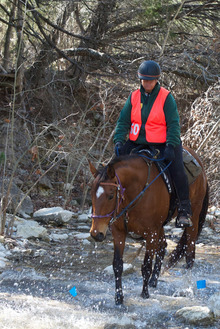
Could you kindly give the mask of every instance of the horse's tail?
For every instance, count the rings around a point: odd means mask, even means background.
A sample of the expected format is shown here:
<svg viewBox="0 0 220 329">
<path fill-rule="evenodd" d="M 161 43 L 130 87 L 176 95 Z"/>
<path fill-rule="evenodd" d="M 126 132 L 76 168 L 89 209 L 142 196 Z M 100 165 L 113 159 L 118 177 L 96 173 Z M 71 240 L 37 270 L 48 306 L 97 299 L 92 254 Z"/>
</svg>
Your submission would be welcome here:
<svg viewBox="0 0 220 329">
<path fill-rule="evenodd" d="M 198 231 L 197 240 L 202 230 L 205 220 L 208 208 L 209 202 L 209 186 L 207 182 L 206 193 L 203 201 L 203 205 L 199 216 Z"/>
<path fill-rule="evenodd" d="M 171 252 L 170 257 L 166 266 L 166 269 L 168 269 L 173 266 L 184 256 L 185 252 L 186 242 L 187 242 L 186 237 L 186 231 L 184 231 L 184 232 L 177 245 L 177 246 L 173 252 Z M 202 208 L 199 217 L 198 229 L 197 240 L 202 230 L 205 220 L 208 208 L 209 198 L 209 187 L 207 182 L 207 184 L 206 193 L 204 198 Z"/>
</svg>

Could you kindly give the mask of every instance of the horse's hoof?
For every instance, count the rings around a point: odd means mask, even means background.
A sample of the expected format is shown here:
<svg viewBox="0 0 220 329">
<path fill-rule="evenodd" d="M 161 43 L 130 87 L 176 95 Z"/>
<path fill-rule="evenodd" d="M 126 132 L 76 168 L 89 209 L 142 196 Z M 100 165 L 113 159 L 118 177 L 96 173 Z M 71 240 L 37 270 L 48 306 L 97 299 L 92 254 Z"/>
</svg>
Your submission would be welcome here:
<svg viewBox="0 0 220 329">
<path fill-rule="evenodd" d="M 116 293 L 115 300 L 115 305 L 122 305 L 123 303 L 123 295 L 117 294 Z"/>
<path fill-rule="evenodd" d="M 143 299 L 148 299 L 149 297 L 149 293 L 144 291 L 142 291 L 141 296 Z"/>
</svg>

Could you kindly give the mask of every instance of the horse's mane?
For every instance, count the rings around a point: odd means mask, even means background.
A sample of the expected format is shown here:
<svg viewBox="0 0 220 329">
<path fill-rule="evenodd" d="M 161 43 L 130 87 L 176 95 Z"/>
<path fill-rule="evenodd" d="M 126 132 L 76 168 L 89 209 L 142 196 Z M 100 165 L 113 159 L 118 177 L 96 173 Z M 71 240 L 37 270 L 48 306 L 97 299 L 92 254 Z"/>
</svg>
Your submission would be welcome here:
<svg viewBox="0 0 220 329">
<path fill-rule="evenodd" d="M 107 167 L 110 166 L 114 166 L 119 163 L 123 161 L 128 161 L 132 159 L 136 158 L 139 156 L 136 154 L 131 154 L 127 155 L 116 156 L 105 166 L 101 165 L 98 169 L 98 172 L 100 176 L 99 181 L 99 183 L 107 180 L 108 178 L 107 171 Z"/>
</svg>

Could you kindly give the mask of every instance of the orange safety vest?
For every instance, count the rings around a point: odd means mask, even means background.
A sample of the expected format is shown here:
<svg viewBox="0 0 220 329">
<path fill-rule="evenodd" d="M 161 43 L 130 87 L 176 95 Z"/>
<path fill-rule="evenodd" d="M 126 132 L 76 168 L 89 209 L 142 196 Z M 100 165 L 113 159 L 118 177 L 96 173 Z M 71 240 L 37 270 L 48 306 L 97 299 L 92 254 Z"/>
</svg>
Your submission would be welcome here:
<svg viewBox="0 0 220 329">
<path fill-rule="evenodd" d="M 162 87 L 161 87 L 152 107 L 145 126 L 146 138 L 147 142 L 154 143 L 162 143 L 166 142 L 167 128 L 163 107 L 166 99 L 169 93 L 169 91 Z M 129 139 L 133 141 L 137 140 L 138 136 L 139 136 L 140 130 L 142 124 L 141 117 L 141 93 L 140 89 L 133 91 L 131 97 L 132 110 L 131 108 L 131 128 L 129 136 Z"/>
</svg>

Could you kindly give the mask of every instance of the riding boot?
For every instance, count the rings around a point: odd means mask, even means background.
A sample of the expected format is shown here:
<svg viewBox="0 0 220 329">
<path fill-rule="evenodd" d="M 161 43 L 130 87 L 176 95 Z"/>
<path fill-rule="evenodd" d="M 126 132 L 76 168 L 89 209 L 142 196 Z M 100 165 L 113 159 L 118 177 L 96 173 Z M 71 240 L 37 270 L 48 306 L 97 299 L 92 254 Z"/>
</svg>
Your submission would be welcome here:
<svg viewBox="0 0 220 329">
<path fill-rule="evenodd" d="M 173 181 L 173 184 L 175 187 L 176 192 L 178 201 L 178 214 L 176 220 L 176 227 L 188 227 L 192 226 L 191 215 L 192 217 L 191 204 L 189 198 L 189 190 L 188 181 L 184 168 L 182 156 L 182 145 L 180 144 L 174 148 L 175 155 L 175 159 L 172 162 L 169 168 L 170 173 Z"/>
<path fill-rule="evenodd" d="M 191 208 L 191 203 L 189 199 L 185 200 L 183 200 L 179 201 L 178 210 L 178 214 L 176 220 L 176 227 L 181 228 L 187 227 L 191 227 L 193 224 L 191 220 L 192 213 Z"/>
</svg>

